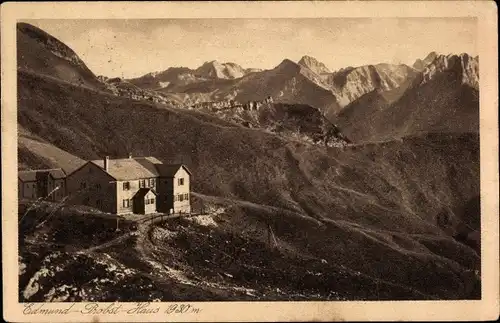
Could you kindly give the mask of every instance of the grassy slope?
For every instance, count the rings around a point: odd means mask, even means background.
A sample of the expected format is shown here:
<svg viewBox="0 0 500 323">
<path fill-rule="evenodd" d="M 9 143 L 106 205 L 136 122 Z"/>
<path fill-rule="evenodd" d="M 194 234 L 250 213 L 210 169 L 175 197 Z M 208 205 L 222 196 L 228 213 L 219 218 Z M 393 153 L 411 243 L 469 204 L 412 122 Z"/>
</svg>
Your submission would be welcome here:
<svg viewBox="0 0 500 323">
<path fill-rule="evenodd" d="M 36 168 L 62 168 L 68 173 L 80 167 L 85 161 L 51 144 L 21 135 L 18 139 L 18 156 L 20 164 L 23 165 L 22 169 Z"/>
<path fill-rule="evenodd" d="M 95 76 L 76 55 L 70 48 L 52 36 L 37 28 L 28 24 L 20 23 L 17 26 L 17 64 L 18 68 L 39 73 L 58 78 L 77 85 L 97 89 L 104 89 L 104 85 L 99 82 Z M 57 52 L 60 57 L 53 53 Z"/>
<path fill-rule="evenodd" d="M 168 108 L 106 95 L 27 73 L 19 73 L 19 124 L 33 134 L 74 155 L 86 159 L 97 158 L 105 154 L 120 158 L 131 152 L 135 155 L 154 155 L 165 161 L 185 161 L 193 171 L 194 190 L 209 195 L 223 197 L 231 201 L 245 200 L 221 218 L 220 234 L 260 241 L 266 241 L 262 234 L 268 226 L 272 227 L 279 241 L 298 253 L 318 258 L 391 282 L 416 289 L 429 296 L 453 298 L 477 297 L 476 278 L 470 271 L 478 268 L 479 258 L 471 248 L 456 242 L 451 236 L 436 225 L 436 216 L 444 208 L 451 208 L 458 217 L 478 217 L 474 210 L 462 215 L 466 202 L 479 194 L 479 172 L 478 139 L 476 135 L 434 135 L 407 139 L 403 142 L 390 142 L 354 147 L 344 150 L 320 148 L 286 141 L 258 130 L 246 129 L 205 114 Z"/>
</svg>

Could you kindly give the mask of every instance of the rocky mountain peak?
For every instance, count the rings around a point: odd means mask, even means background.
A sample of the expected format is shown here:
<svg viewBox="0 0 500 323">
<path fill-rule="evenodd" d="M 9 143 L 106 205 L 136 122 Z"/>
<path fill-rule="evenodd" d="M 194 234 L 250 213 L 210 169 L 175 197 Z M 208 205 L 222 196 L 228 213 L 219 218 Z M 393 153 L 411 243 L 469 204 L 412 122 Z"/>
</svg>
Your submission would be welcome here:
<svg viewBox="0 0 500 323">
<path fill-rule="evenodd" d="M 286 58 L 276 67 L 292 66 L 298 66 L 296 65 L 298 64 L 293 61 L 287 58 Z"/>
<path fill-rule="evenodd" d="M 433 51 L 429 53 L 424 60 L 424 61 L 431 62 L 439 55 L 434 51 Z"/>
<path fill-rule="evenodd" d="M 197 69 L 195 70 L 195 74 L 201 76 L 209 78 L 230 79 L 234 79 L 242 77 L 246 74 L 245 70 L 237 64 L 229 62 L 227 63 L 221 63 L 215 60 L 205 63 Z"/>
<path fill-rule="evenodd" d="M 433 51 L 429 53 L 423 60 L 419 59 L 416 60 L 412 67 L 418 71 L 422 71 L 430 64 L 435 60 L 438 55 L 435 51 Z"/>
<path fill-rule="evenodd" d="M 478 89 L 479 87 L 479 61 L 477 57 L 471 57 L 468 53 L 463 53 L 459 55 L 450 54 L 448 55 L 438 55 L 423 71 L 423 78 L 422 83 L 425 83 L 442 73 L 446 72 L 455 73 L 462 83 L 463 84 L 467 84 L 472 87 Z"/>
<path fill-rule="evenodd" d="M 306 55 L 301 58 L 301 60 L 297 63 L 300 65 L 308 68 L 312 71 L 319 75 L 324 74 L 328 74 L 332 72 L 330 70 L 324 64 L 313 57 Z"/>
<path fill-rule="evenodd" d="M 278 71 L 283 74 L 283 73 L 287 73 L 289 72 L 293 73 L 298 72 L 301 70 L 301 66 L 289 59 L 284 59 L 281 63 L 274 68 L 275 71 Z"/>
<path fill-rule="evenodd" d="M 210 65 L 216 67 L 218 67 L 224 65 L 217 60 L 213 60 L 211 61 L 205 62 L 204 65 Z"/>
<path fill-rule="evenodd" d="M 34 40 L 38 43 L 44 47 L 54 55 L 67 61 L 73 65 L 80 66 L 85 65 L 83 62 L 74 51 L 62 42 L 44 31 L 30 24 L 26 23 L 17 23 L 17 31 Z"/>
<path fill-rule="evenodd" d="M 416 74 L 415 70 L 403 64 L 399 65 L 381 63 L 376 65 L 367 65 L 356 67 L 349 67 L 335 72 L 328 76 L 327 81 L 331 86 L 333 91 L 341 105 L 344 106 L 369 92 L 376 91 L 390 91 L 403 85 L 409 80 L 413 79 Z"/>
</svg>

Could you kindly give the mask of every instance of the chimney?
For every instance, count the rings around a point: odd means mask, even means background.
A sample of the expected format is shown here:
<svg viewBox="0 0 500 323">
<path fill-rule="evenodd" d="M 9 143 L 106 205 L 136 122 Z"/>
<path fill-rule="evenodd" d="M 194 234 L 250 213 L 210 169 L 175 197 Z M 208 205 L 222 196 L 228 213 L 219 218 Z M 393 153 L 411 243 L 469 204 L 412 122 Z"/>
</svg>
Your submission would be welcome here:
<svg viewBox="0 0 500 323">
<path fill-rule="evenodd" d="M 108 171 L 109 165 L 109 156 L 106 156 L 104 159 L 104 170 L 107 171 Z"/>
<path fill-rule="evenodd" d="M 132 153 L 129 153 L 129 157 L 127 158 L 132 159 Z"/>
</svg>

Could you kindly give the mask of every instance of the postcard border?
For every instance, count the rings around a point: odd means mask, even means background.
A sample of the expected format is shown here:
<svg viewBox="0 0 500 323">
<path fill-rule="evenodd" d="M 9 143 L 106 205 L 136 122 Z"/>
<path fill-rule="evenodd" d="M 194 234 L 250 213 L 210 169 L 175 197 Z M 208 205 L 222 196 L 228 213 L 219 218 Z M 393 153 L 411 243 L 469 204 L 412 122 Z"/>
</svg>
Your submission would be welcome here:
<svg viewBox="0 0 500 323">
<path fill-rule="evenodd" d="M 439 1 L 307 2 L 266 2 L 209 2 L 133 3 L 129 2 L 27 3 L 8 2 L 1 5 L 2 81 L 2 195 L 3 282 L 4 316 L 5 321 L 57 322 L 98 320 L 102 322 L 114 322 L 122 320 L 133 322 L 155 321 L 276 321 L 407 320 L 493 320 L 498 318 L 499 309 L 498 196 L 498 114 L 497 7 L 493 1 Z M 91 317 L 79 315 L 23 315 L 23 303 L 18 303 L 17 216 L 17 185 L 14 174 L 17 174 L 17 110 L 15 24 L 18 19 L 54 18 L 56 13 L 58 19 L 180 18 L 225 18 L 364 17 L 478 17 L 478 41 L 481 65 L 488 68 L 480 68 L 480 131 L 482 238 L 482 299 L 478 301 L 410 301 L 344 302 L 189 302 L 204 307 L 201 315 L 173 315 L 167 317 L 163 314 L 117 316 L 113 315 L 100 315 Z M 67 303 L 44 303 L 48 307 L 67 306 Z"/>
</svg>

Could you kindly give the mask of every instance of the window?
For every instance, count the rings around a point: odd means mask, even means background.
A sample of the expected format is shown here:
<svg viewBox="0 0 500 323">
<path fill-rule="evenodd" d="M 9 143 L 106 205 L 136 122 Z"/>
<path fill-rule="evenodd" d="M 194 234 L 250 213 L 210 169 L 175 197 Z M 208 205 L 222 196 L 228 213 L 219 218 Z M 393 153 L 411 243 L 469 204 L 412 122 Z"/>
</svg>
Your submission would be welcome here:
<svg viewBox="0 0 500 323">
<path fill-rule="evenodd" d="M 96 203 L 97 207 L 102 207 L 102 203 L 101 200 L 97 199 L 99 200 L 96 200 Z"/>
<path fill-rule="evenodd" d="M 179 178 L 178 181 L 178 185 L 180 186 L 184 185 L 184 178 Z"/>
<path fill-rule="evenodd" d="M 101 184 L 95 184 L 95 189 L 96 191 L 100 191 L 101 187 Z"/>
<path fill-rule="evenodd" d="M 153 199 L 155 198 L 151 199 L 151 204 L 155 204 L 155 199 Z"/>
<path fill-rule="evenodd" d="M 124 182 L 123 185 L 123 190 L 129 190 L 130 188 L 130 182 Z"/>
<path fill-rule="evenodd" d="M 149 181 L 149 187 L 154 187 L 154 178 L 150 178 Z"/>
<path fill-rule="evenodd" d="M 190 194 L 186 193 L 184 194 L 184 198 L 186 201 L 189 200 L 189 195 Z"/>
<path fill-rule="evenodd" d="M 86 189 L 86 183 L 84 182 L 83 181 L 80 185 L 80 189 Z"/>
<path fill-rule="evenodd" d="M 139 188 L 144 188 L 145 186 L 145 180 L 143 179 L 142 178 L 139 182 Z"/>
<path fill-rule="evenodd" d="M 123 207 L 128 208 L 130 205 L 130 200 L 128 199 L 123 199 Z"/>
<path fill-rule="evenodd" d="M 184 196 L 185 195 L 181 194 L 177 197 L 179 197 L 179 201 L 183 201 L 184 200 Z"/>
</svg>

